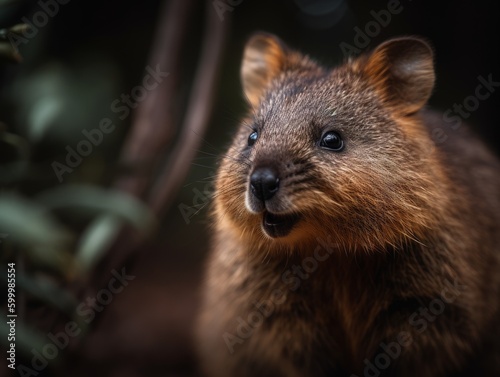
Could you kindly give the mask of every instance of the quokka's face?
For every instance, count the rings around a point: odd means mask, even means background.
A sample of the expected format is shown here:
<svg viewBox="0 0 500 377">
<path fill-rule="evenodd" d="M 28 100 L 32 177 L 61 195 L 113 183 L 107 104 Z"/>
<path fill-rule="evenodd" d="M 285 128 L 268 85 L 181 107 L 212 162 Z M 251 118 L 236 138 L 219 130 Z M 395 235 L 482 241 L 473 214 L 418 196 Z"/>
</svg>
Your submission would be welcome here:
<svg viewBox="0 0 500 377">
<path fill-rule="evenodd" d="M 396 243 L 407 235 L 409 222 L 418 223 L 418 208 L 411 211 L 417 218 L 407 220 L 404 212 L 413 207 L 422 207 L 418 198 L 413 197 L 416 172 L 421 164 L 422 142 L 426 137 L 414 114 L 426 103 L 433 85 L 432 53 L 425 43 L 417 39 L 400 39 L 387 42 L 372 53 L 332 70 L 324 69 L 298 53 L 291 51 L 274 36 L 258 35 L 251 39 L 246 48 L 242 69 L 244 89 L 252 110 L 240 127 L 232 145 L 222 161 L 218 174 L 216 204 L 221 221 L 226 221 L 243 237 L 251 237 L 255 242 L 273 245 L 290 245 L 306 243 L 319 237 L 334 237 L 350 248 L 373 248 L 388 231 Z"/>
</svg>

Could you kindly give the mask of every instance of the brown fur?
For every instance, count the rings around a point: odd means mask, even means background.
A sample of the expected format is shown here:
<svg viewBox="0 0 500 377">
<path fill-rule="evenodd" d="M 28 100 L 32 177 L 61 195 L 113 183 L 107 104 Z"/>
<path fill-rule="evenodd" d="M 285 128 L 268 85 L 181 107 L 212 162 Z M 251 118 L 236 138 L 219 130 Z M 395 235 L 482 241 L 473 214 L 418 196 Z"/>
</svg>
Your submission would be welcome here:
<svg viewBox="0 0 500 377">
<path fill-rule="evenodd" d="M 380 343 L 391 343 L 404 331 L 413 341 L 380 374 L 390 376 L 436 376 L 475 375 L 491 376 L 500 374 L 499 324 L 500 278 L 500 162 L 464 127 L 450 133 L 450 139 L 439 145 L 430 138 L 430 129 L 442 125 L 441 116 L 423 109 L 434 84 L 432 52 L 425 42 L 415 38 L 400 38 L 383 43 L 375 51 L 330 70 L 289 49 L 274 36 L 259 34 L 250 40 L 245 51 L 242 72 L 245 93 L 252 108 L 237 133 L 226 156 L 222 159 L 218 174 L 213 216 L 215 231 L 205 290 L 204 305 L 197 332 L 202 363 L 208 376 L 334 376 L 364 375 L 365 359 L 372 360 L 381 352 Z M 287 236 L 272 239 L 261 229 L 262 214 L 249 211 L 249 177 L 255 166 L 271 165 L 280 171 L 279 193 L 265 204 L 271 212 L 300 214 L 300 221 Z M 442 313 L 429 322 L 424 332 L 409 321 L 413 314 L 450 290 L 450 282 L 461 288 Z M 231 354 L 223 334 L 238 336 L 239 317 L 246 321 L 263 301 L 272 309 L 242 342 L 235 343 Z M 343 152 L 322 150 L 317 143 L 325 129 L 338 131 L 346 142 Z M 290 273 L 290 268 L 307 265 L 306 259 L 317 255 L 317 266 L 307 274 Z M 256 144 L 249 148 L 246 141 L 254 128 L 259 134 Z"/>
</svg>

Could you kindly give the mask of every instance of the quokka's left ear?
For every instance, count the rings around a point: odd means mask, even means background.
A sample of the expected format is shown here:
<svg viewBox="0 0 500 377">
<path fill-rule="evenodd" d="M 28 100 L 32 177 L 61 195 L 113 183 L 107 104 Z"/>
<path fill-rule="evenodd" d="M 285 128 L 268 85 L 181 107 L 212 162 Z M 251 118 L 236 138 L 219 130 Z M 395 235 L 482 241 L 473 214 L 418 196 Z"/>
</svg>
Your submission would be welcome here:
<svg viewBox="0 0 500 377">
<path fill-rule="evenodd" d="M 419 110 L 425 105 L 431 94 L 435 80 L 435 75 L 433 63 L 433 52 L 429 45 L 421 39 L 413 37 L 401 37 L 403 38 L 392 39 L 381 44 L 369 55 L 357 59 L 353 64 L 361 70 L 381 94 L 384 101 L 402 115 L 409 115 Z"/>
</svg>

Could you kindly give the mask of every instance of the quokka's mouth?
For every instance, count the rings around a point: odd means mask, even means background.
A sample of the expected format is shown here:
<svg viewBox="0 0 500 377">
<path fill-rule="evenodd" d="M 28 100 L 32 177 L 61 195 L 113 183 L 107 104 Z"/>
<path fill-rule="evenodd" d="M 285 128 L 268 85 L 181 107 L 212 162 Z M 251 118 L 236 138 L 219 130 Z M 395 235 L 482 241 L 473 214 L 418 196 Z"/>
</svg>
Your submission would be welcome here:
<svg viewBox="0 0 500 377">
<path fill-rule="evenodd" d="M 281 215 L 275 214 L 265 211 L 263 215 L 262 227 L 267 235 L 273 238 L 283 237 L 289 234 L 300 218 L 300 216 L 295 214 L 291 214 Z"/>
</svg>

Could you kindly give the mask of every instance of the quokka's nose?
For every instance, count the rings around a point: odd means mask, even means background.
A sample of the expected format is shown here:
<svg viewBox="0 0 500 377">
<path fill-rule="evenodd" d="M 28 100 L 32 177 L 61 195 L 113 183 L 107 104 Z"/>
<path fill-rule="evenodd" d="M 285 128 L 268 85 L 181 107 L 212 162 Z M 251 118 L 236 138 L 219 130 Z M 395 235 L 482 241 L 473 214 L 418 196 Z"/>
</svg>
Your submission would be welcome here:
<svg viewBox="0 0 500 377">
<path fill-rule="evenodd" d="M 279 189 L 279 179 L 277 171 L 271 168 L 267 167 L 261 167 L 254 170 L 250 177 L 250 184 L 251 190 L 254 196 L 258 198 L 259 200 L 264 201 L 271 199 Z"/>
</svg>

